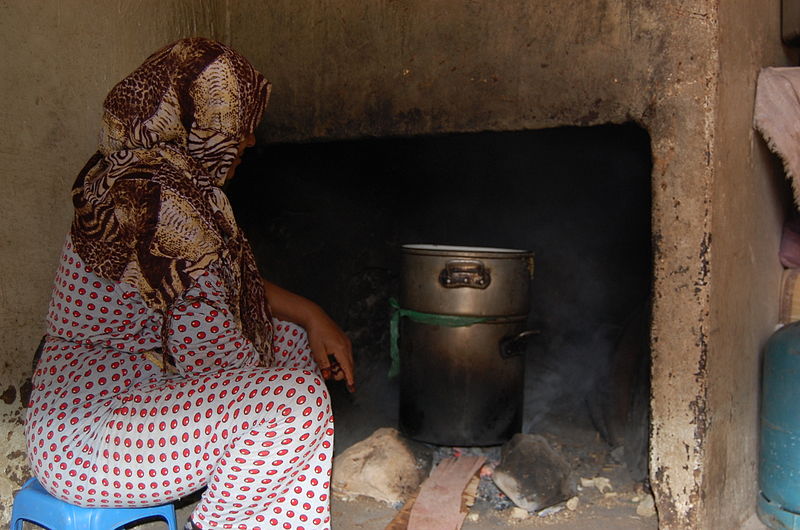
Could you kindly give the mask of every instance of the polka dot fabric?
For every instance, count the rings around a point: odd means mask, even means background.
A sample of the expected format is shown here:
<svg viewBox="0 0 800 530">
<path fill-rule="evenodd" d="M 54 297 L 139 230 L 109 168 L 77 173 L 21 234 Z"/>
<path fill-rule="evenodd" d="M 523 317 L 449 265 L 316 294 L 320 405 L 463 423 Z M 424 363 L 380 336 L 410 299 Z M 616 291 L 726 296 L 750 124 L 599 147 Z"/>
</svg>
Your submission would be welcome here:
<svg viewBox="0 0 800 530">
<path fill-rule="evenodd" d="M 329 492 L 333 435 L 333 422 L 327 390 L 311 357 L 304 329 L 288 322 L 275 321 L 274 367 L 257 367 L 259 355 L 241 333 L 224 304 L 218 277 L 211 271 L 203 272 L 193 287 L 176 300 L 163 327 L 160 315 L 149 310 L 131 285 L 102 280 L 83 265 L 67 240 L 59 268 L 48 314 L 46 343 L 33 379 L 33 389 L 26 425 L 29 458 L 35 475 L 51 494 L 79 506 L 106 507 L 147 506 L 171 501 L 208 486 L 191 518 L 199 528 L 252 530 L 269 528 L 312 529 L 329 528 Z M 176 362 L 177 373 L 165 373 L 153 360 L 152 350 L 162 345 L 162 328 L 168 333 L 167 344 Z"/>
</svg>

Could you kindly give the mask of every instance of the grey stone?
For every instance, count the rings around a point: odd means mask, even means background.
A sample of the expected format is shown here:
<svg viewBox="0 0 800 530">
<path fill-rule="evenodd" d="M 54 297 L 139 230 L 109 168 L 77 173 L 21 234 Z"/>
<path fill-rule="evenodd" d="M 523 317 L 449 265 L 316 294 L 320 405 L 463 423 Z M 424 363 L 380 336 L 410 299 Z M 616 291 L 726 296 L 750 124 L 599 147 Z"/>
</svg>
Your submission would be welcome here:
<svg viewBox="0 0 800 530">
<path fill-rule="evenodd" d="M 568 463 L 561 454 L 550 446 L 546 439 L 539 435 L 517 434 L 503 448 L 501 462 L 494 471 L 493 480 L 499 489 L 518 506 L 530 512 L 537 511 L 566 500 L 574 494 L 569 479 L 570 469 Z"/>
</svg>

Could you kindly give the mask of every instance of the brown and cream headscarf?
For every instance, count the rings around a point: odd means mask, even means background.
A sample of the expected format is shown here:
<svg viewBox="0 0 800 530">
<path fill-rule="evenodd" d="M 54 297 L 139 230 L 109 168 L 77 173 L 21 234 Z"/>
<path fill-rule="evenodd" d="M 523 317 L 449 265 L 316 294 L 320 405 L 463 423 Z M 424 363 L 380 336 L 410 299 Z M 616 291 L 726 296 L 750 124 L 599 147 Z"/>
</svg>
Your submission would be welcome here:
<svg viewBox="0 0 800 530">
<path fill-rule="evenodd" d="M 70 234 L 77 253 L 99 276 L 134 285 L 149 306 L 166 316 L 174 300 L 207 268 L 213 267 L 224 283 L 228 304 L 242 330 L 262 355 L 262 362 L 270 364 L 272 332 L 267 301 L 250 246 L 235 222 L 228 200 L 220 188 L 238 154 L 239 144 L 255 129 L 269 100 L 270 84 L 243 57 L 225 45 L 201 37 L 181 40 L 155 53 L 111 90 L 105 101 L 99 149 L 78 176 L 72 191 L 75 215 Z"/>
</svg>

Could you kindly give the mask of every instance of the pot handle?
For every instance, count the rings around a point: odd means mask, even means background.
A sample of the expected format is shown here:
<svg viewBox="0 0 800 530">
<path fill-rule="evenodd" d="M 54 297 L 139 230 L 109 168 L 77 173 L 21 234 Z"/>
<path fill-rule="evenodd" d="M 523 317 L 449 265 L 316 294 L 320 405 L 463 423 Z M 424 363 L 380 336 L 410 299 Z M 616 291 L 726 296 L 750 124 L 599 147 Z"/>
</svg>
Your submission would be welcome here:
<svg viewBox="0 0 800 530">
<path fill-rule="evenodd" d="M 485 267 L 484 263 L 478 260 L 462 259 L 455 259 L 446 262 L 444 269 L 439 273 L 439 281 L 440 285 L 446 288 L 452 288 L 467 287 L 481 289 L 486 289 L 491 282 L 491 277 L 490 270 Z"/>
<path fill-rule="evenodd" d="M 530 337 L 540 334 L 540 330 L 527 330 L 516 334 L 507 336 L 501 339 L 499 343 L 499 351 L 500 355 L 503 359 L 507 359 L 524 354 L 527 347 L 527 342 Z"/>
</svg>

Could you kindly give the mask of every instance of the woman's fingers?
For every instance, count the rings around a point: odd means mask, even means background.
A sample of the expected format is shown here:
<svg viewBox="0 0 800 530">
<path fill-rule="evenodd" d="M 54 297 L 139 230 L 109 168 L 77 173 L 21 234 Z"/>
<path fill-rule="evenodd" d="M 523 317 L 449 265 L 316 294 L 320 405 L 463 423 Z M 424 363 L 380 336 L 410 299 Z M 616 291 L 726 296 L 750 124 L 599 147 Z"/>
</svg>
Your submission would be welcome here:
<svg viewBox="0 0 800 530">
<path fill-rule="evenodd" d="M 355 392 L 355 387 L 354 366 L 351 346 L 349 340 L 329 349 L 331 376 L 334 380 L 346 380 L 349 392 Z"/>
<path fill-rule="evenodd" d="M 310 339 L 310 344 L 313 356 L 319 367 L 324 379 L 345 380 L 350 392 L 355 392 L 354 365 L 352 355 L 352 348 L 349 339 L 343 334 L 343 340 L 321 340 L 316 337 Z"/>
<path fill-rule="evenodd" d="M 331 376 L 334 380 L 346 380 L 349 392 L 355 392 L 355 387 L 354 366 L 350 344 L 348 339 L 347 343 L 338 345 L 329 352 Z"/>
<path fill-rule="evenodd" d="M 340 364 L 334 359 L 332 361 L 330 366 L 331 376 L 334 380 L 342 380 L 346 377 L 344 372 Z"/>
<path fill-rule="evenodd" d="M 323 342 L 317 339 L 313 336 L 309 336 L 309 342 L 314 360 L 322 372 L 324 379 L 330 379 L 330 360 L 328 356 Z"/>
<path fill-rule="evenodd" d="M 346 380 L 348 388 L 352 393 L 355 389 L 354 366 L 351 341 L 336 323 L 321 310 L 307 324 L 308 337 L 313 356 L 325 379 Z"/>
</svg>

